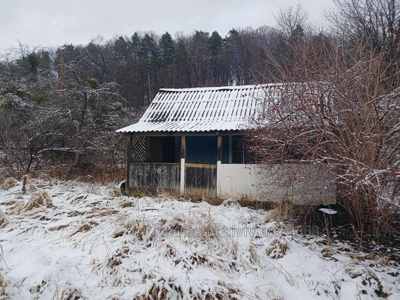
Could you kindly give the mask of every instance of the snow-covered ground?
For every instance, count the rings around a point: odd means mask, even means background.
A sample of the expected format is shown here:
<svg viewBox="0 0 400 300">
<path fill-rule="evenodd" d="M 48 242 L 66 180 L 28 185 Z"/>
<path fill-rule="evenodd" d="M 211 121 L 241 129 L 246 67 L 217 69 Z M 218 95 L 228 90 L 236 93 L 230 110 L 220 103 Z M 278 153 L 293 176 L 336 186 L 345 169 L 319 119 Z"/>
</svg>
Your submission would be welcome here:
<svg viewBox="0 0 400 300">
<path fill-rule="evenodd" d="M 0 299 L 205 299 L 369 299 L 383 297 L 400 300 L 400 266 L 389 259 L 358 252 L 345 244 L 329 244 L 324 237 L 299 235 L 282 223 L 271 221 L 268 212 L 241 207 L 231 202 L 216 207 L 205 203 L 192 203 L 164 197 L 156 198 L 131 198 L 117 195 L 112 187 L 72 182 L 49 182 L 43 181 L 33 181 L 26 194 L 22 194 L 20 184 L 8 190 L 0 190 L 0 207 L 7 219 L 0 227 L 1 260 L 0 265 Z"/>
</svg>

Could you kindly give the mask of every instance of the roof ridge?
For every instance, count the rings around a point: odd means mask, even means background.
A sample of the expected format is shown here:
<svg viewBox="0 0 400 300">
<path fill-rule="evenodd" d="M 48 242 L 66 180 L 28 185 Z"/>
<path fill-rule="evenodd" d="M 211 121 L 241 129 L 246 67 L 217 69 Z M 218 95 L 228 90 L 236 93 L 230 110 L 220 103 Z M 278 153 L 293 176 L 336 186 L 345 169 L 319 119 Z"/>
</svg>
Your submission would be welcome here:
<svg viewBox="0 0 400 300">
<path fill-rule="evenodd" d="M 174 92 L 201 91 L 205 91 L 212 90 L 210 91 L 219 90 L 229 90 L 242 89 L 255 88 L 272 87 L 281 86 L 285 83 L 269 83 L 267 84 L 257 84 L 245 85 L 227 86 L 223 86 L 203 87 L 181 88 L 161 88 L 160 87 L 159 92 Z"/>
</svg>

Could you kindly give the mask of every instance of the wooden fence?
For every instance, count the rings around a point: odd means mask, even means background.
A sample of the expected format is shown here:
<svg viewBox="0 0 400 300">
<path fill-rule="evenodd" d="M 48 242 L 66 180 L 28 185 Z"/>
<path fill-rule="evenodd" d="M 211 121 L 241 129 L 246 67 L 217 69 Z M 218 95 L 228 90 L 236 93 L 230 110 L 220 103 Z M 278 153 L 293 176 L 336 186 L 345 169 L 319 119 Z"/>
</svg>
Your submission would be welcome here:
<svg viewBox="0 0 400 300">
<path fill-rule="evenodd" d="M 180 178 L 180 165 L 177 163 L 159 163 L 137 162 L 129 162 L 129 176 L 128 180 L 129 184 L 129 190 L 134 191 L 139 191 L 147 193 L 155 193 L 166 192 L 175 193 L 179 192 Z"/>
<path fill-rule="evenodd" d="M 185 194 L 198 198 L 213 198 L 217 196 L 217 166 L 213 164 L 195 163 L 186 163 L 185 166 Z"/>
<path fill-rule="evenodd" d="M 140 191 L 140 192 L 156 194 L 162 192 L 179 193 L 180 185 L 180 163 L 160 163 L 138 162 L 129 162 L 129 191 L 134 192 Z M 217 196 L 217 165 L 209 164 L 186 163 L 185 166 L 185 185 L 184 187 L 185 195 L 197 198 L 213 198 Z"/>
</svg>

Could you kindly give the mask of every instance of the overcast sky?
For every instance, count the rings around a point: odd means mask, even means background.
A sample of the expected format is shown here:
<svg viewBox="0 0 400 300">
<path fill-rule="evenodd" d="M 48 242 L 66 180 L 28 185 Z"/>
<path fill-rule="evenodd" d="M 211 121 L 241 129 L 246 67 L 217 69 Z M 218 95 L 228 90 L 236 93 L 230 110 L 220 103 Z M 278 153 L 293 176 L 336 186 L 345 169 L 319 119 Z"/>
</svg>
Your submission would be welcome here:
<svg viewBox="0 0 400 300">
<path fill-rule="evenodd" d="M 308 15 L 311 22 L 315 25 L 326 26 L 325 12 L 333 7 L 332 0 L 215 0 L 103 0 L 0 0 L 0 52 L 18 46 L 18 42 L 34 47 L 54 47 L 65 43 L 84 44 L 97 37 L 111 38 L 118 35 L 130 35 L 136 31 L 152 31 L 158 33 L 168 31 L 173 34 L 178 32 L 189 33 L 195 30 L 218 31 L 223 35 L 232 28 L 257 27 L 264 25 L 274 26 L 275 22 L 275 17 L 280 10 L 300 3 Z"/>
</svg>

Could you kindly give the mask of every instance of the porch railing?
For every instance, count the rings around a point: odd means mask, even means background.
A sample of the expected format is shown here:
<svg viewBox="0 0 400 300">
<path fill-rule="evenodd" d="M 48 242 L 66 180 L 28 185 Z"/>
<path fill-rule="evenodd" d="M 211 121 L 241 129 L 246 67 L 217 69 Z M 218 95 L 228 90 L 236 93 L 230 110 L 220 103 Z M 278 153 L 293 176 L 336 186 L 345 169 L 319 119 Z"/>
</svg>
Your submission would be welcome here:
<svg viewBox="0 0 400 300">
<path fill-rule="evenodd" d="M 166 192 L 175 193 L 179 192 L 180 180 L 180 163 L 160 163 L 138 162 L 129 162 L 128 184 L 130 191 L 140 191 L 148 193 L 155 193 Z"/>
</svg>

